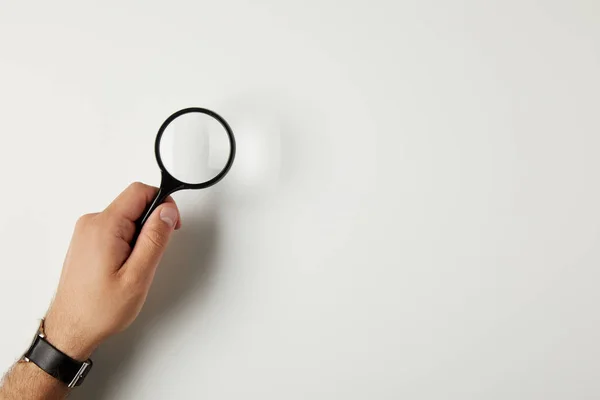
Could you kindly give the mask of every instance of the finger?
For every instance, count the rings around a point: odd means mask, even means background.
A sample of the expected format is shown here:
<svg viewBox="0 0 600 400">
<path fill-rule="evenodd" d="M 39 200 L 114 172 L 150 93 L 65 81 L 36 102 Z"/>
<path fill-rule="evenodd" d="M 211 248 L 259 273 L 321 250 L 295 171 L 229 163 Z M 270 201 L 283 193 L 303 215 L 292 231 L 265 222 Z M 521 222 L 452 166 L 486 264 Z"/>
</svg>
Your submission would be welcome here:
<svg viewBox="0 0 600 400">
<path fill-rule="evenodd" d="M 148 204 L 153 200 L 156 195 L 158 188 L 138 182 L 130 184 L 104 211 L 118 218 L 124 218 L 132 222 L 137 221 L 142 215 Z"/>
<path fill-rule="evenodd" d="M 177 225 L 179 218 L 179 212 L 176 205 L 172 202 L 166 202 L 159 206 L 152 214 L 142 229 L 132 252 L 129 258 L 125 263 L 120 273 L 128 275 L 133 282 L 145 281 L 153 278 L 156 268 L 162 257 L 167 246 L 172 233 Z"/>
<path fill-rule="evenodd" d="M 127 187 L 106 209 L 107 213 L 111 214 L 118 218 L 123 218 L 128 220 L 134 222 L 141 218 L 142 214 L 155 197 L 158 191 L 158 188 L 138 182 L 134 182 Z M 172 197 L 168 196 L 165 202 L 175 203 Z M 175 230 L 181 229 L 181 221 L 179 218 Z"/>
<path fill-rule="evenodd" d="M 182 225 L 181 221 L 181 217 L 179 214 L 176 225 L 174 229 L 177 230 L 179 230 L 180 229 Z M 167 203 L 171 203 L 176 204 L 174 200 L 171 196 L 168 196 L 166 200 L 163 202 Z"/>
<path fill-rule="evenodd" d="M 114 228 L 113 234 L 122 239 L 129 244 L 135 235 L 135 223 L 141 216 L 148 205 L 153 200 L 156 195 L 158 188 L 147 185 L 137 182 L 128 186 L 107 208 L 103 213 L 105 218 Z M 175 204 L 174 199 L 170 196 L 164 201 L 170 203 Z M 175 229 L 180 229 L 181 225 L 180 219 L 178 219 Z"/>
</svg>

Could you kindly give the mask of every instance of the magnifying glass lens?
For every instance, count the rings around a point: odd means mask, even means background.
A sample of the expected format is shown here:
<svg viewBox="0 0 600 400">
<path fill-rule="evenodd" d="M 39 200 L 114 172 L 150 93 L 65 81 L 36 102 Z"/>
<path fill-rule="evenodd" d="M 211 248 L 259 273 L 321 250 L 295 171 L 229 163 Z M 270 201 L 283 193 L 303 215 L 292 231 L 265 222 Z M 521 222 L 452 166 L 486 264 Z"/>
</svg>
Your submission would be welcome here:
<svg viewBox="0 0 600 400">
<path fill-rule="evenodd" d="M 179 116 L 171 121 L 164 131 L 158 149 L 164 166 L 168 173 L 179 181 L 189 184 L 200 184 L 209 181 L 217 176 L 226 166 L 231 150 L 230 143 L 227 132 L 222 124 L 216 119 L 208 114 L 197 112 L 190 112 Z"/>
</svg>

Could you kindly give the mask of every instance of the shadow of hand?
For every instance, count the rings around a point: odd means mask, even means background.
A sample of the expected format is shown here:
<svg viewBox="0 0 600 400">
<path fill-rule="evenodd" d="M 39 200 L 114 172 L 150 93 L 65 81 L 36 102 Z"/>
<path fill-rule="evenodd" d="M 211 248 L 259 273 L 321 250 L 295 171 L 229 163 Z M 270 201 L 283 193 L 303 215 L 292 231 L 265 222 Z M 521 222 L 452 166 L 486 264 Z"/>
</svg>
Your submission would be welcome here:
<svg viewBox="0 0 600 400">
<path fill-rule="evenodd" d="M 147 334 L 152 331 L 151 327 L 165 318 L 167 314 L 172 317 L 178 305 L 184 303 L 191 293 L 200 291 L 204 296 L 208 291 L 214 265 L 213 259 L 218 237 L 217 215 L 213 207 L 205 207 L 201 214 L 187 218 L 183 221 L 182 229 L 174 235 L 157 271 L 145 305 L 135 322 L 125 331 L 108 340 L 93 354 L 94 367 L 83 385 L 72 392 L 71 399 L 106 400 L 111 398 L 111 388 L 120 386 L 130 370 L 135 368 L 139 345 Z"/>
</svg>

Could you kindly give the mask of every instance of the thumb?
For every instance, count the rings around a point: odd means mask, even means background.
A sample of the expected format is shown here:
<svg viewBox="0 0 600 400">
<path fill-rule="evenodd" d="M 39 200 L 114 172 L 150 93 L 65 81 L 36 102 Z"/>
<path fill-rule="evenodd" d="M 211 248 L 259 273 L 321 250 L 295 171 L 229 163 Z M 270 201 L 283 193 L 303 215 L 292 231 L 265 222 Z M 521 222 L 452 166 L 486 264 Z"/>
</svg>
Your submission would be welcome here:
<svg viewBox="0 0 600 400">
<path fill-rule="evenodd" d="M 133 274 L 136 279 L 147 277 L 151 279 L 165 251 L 171 236 L 179 221 L 179 212 L 175 204 L 169 202 L 161 205 L 154 211 L 142 229 L 132 252 L 129 258 L 125 263 L 123 267 L 126 274 Z"/>
</svg>

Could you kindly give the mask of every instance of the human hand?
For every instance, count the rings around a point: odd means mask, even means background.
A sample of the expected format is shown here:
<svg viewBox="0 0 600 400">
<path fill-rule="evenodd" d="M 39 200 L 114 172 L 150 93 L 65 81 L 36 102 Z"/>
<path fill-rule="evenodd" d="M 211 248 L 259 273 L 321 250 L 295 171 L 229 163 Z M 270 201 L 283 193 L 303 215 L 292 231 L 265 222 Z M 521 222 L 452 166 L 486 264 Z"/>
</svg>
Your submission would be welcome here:
<svg viewBox="0 0 600 400">
<path fill-rule="evenodd" d="M 101 213 L 85 215 L 78 220 L 64 264 L 56 296 L 45 318 L 45 333 L 49 342 L 74 359 L 86 360 L 100 343 L 110 336 L 127 328 L 136 318 L 144 303 L 158 264 L 161 259 L 173 231 L 180 228 L 180 216 L 176 205 L 171 198 L 157 208 L 145 224 L 133 249 L 129 246 L 135 232 L 135 222 L 142 214 L 147 205 L 157 192 L 157 188 L 134 182 Z"/>
</svg>

